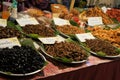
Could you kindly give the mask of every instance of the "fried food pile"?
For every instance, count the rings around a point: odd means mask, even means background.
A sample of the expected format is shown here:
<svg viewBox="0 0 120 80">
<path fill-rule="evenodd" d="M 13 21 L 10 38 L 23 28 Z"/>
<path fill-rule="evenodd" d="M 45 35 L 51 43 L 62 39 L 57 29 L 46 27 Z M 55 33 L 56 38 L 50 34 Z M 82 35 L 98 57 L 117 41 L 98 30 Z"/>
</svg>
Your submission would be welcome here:
<svg viewBox="0 0 120 80">
<path fill-rule="evenodd" d="M 107 30 L 103 28 L 97 27 L 97 26 L 93 28 L 88 27 L 90 28 L 86 28 L 91 31 L 93 35 L 101 39 L 106 40 L 110 42 L 112 42 L 110 43 L 119 48 L 120 48 L 120 28 L 116 29 L 111 29 Z"/>
<path fill-rule="evenodd" d="M 82 12 L 79 16 L 80 19 L 87 20 L 88 17 L 102 17 L 103 23 L 106 24 L 114 24 L 114 23 L 111 18 L 108 17 L 107 14 L 106 14 L 98 7 L 93 7 L 95 8 L 90 8 L 87 10 Z"/>
</svg>

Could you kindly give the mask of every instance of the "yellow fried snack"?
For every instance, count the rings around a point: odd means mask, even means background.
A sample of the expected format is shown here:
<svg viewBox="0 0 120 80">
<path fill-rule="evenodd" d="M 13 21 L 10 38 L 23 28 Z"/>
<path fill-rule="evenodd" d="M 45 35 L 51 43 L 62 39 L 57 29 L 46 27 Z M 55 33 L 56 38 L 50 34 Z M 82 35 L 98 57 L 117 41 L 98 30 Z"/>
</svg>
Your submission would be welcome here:
<svg viewBox="0 0 120 80">
<path fill-rule="evenodd" d="M 114 23 L 111 18 L 110 18 L 98 7 L 93 7 L 95 8 L 90 8 L 87 10 L 82 12 L 79 16 L 80 19 L 87 20 L 88 17 L 102 17 L 103 23 L 106 24 L 114 24 Z"/>
<path fill-rule="evenodd" d="M 68 13 L 68 10 L 66 6 L 59 4 L 51 4 L 51 9 L 52 13 L 61 13 L 62 11 Z"/>
<path fill-rule="evenodd" d="M 35 17 L 39 17 L 44 15 L 44 12 L 41 10 L 33 8 L 31 8 L 27 10 L 27 13 L 31 16 Z"/>
<path fill-rule="evenodd" d="M 93 28 L 88 28 L 88 30 L 92 31 L 92 34 L 97 37 L 101 39 L 106 40 L 110 42 L 112 42 L 110 43 L 117 47 L 120 48 L 120 28 L 116 29 L 112 30 L 114 29 L 106 30 L 104 29 L 99 27 L 95 27 Z"/>
</svg>

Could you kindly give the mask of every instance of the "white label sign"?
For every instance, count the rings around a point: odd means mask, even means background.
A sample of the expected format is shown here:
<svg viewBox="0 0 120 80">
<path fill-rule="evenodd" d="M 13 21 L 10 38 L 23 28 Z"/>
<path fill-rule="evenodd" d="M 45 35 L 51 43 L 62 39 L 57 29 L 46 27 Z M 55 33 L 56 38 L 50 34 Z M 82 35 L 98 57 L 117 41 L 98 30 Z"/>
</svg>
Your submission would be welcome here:
<svg viewBox="0 0 120 80">
<path fill-rule="evenodd" d="M 54 8 L 61 8 L 58 6 L 54 6 Z"/>
<path fill-rule="evenodd" d="M 101 8 L 104 13 L 108 12 L 107 11 L 107 8 L 108 7 L 104 6 Z"/>
<path fill-rule="evenodd" d="M 88 39 L 95 39 L 95 37 L 90 33 L 85 33 L 81 34 L 76 34 L 76 36 L 81 42 L 85 42 L 87 38 Z"/>
<path fill-rule="evenodd" d="M 15 37 L 13 38 L 0 39 L 0 48 L 6 48 L 7 47 L 12 48 L 14 46 L 21 46 L 17 38 Z"/>
<path fill-rule="evenodd" d="M 88 20 L 88 25 L 92 26 L 99 25 L 103 24 L 102 17 L 89 17 Z"/>
<path fill-rule="evenodd" d="M 58 35 L 59 36 L 53 37 L 40 38 L 38 39 L 44 44 L 54 44 L 56 41 L 58 43 L 66 40 L 62 37 Z"/>
<path fill-rule="evenodd" d="M 44 44 L 54 44 L 56 40 L 55 37 L 49 37 L 47 38 L 39 38 L 40 41 Z"/>
<path fill-rule="evenodd" d="M 7 26 L 7 19 L 0 19 L 0 26 L 5 27 Z"/>
<path fill-rule="evenodd" d="M 35 25 L 40 23 L 34 18 L 19 18 L 21 19 L 16 19 L 16 20 L 19 24 L 20 26 L 24 26 L 30 24 Z"/>
<path fill-rule="evenodd" d="M 70 24 L 69 20 L 65 20 L 60 18 L 53 18 L 55 25 L 60 25 L 58 26 L 66 25 L 70 25 Z"/>
</svg>

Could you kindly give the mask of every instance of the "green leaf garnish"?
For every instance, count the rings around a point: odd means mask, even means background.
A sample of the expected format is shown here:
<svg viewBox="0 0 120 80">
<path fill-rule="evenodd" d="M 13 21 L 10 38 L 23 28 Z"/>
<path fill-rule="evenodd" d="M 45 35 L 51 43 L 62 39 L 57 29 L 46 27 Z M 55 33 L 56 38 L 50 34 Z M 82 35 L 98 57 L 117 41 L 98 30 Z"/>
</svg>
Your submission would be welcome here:
<svg viewBox="0 0 120 80">
<path fill-rule="evenodd" d="M 75 43 L 75 41 L 74 41 L 70 38 L 69 38 L 64 41 L 68 42 L 72 42 Z"/>
<path fill-rule="evenodd" d="M 98 53 L 96 54 L 103 57 L 107 56 L 106 55 L 104 52 L 100 51 L 95 53 Z"/>
<path fill-rule="evenodd" d="M 91 49 L 86 47 L 84 48 L 88 51 L 91 51 Z"/>
<path fill-rule="evenodd" d="M 72 62 L 72 60 L 65 57 L 59 58 L 61 57 L 54 57 L 55 59 L 60 61 L 68 63 Z"/>
<path fill-rule="evenodd" d="M 69 35 L 71 39 L 76 39 L 76 38 L 75 34 L 69 34 L 68 37 Z"/>
<path fill-rule="evenodd" d="M 119 21 L 117 19 L 113 18 L 112 17 L 112 21 L 114 21 L 114 23 L 119 23 Z"/>
<path fill-rule="evenodd" d="M 23 46 L 27 46 L 32 47 L 35 51 L 36 49 L 33 43 L 33 40 L 28 38 L 24 38 L 20 40 L 21 45 Z"/>
<path fill-rule="evenodd" d="M 110 27 L 106 25 L 104 29 L 105 30 L 110 30 Z"/>
<path fill-rule="evenodd" d="M 38 39 L 38 37 L 41 37 L 37 34 L 27 34 L 27 36 L 34 39 Z"/>
<path fill-rule="evenodd" d="M 85 30 L 86 33 L 91 32 L 90 30 L 86 29 Z"/>
<path fill-rule="evenodd" d="M 8 21 L 7 24 L 8 29 L 9 28 L 13 28 L 21 32 L 22 33 L 23 33 L 22 29 L 20 25 L 14 25 L 16 24 L 11 21 Z"/>
<path fill-rule="evenodd" d="M 120 48 L 117 48 L 115 51 L 120 54 Z"/>
<path fill-rule="evenodd" d="M 87 47 L 86 43 L 82 42 L 80 42 L 81 45 Z"/>
<path fill-rule="evenodd" d="M 20 25 L 16 25 L 16 29 L 18 30 L 22 33 L 23 33 L 22 29 Z"/>
<path fill-rule="evenodd" d="M 79 27 L 78 23 L 72 20 L 69 20 L 69 21 L 71 25 Z"/>
<path fill-rule="evenodd" d="M 56 29 L 55 31 L 55 35 L 58 35 L 59 33 Z"/>
<path fill-rule="evenodd" d="M 15 30 L 16 26 L 15 23 L 11 22 L 13 21 L 8 21 L 7 23 L 7 27 L 12 28 L 14 28 Z"/>
</svg>

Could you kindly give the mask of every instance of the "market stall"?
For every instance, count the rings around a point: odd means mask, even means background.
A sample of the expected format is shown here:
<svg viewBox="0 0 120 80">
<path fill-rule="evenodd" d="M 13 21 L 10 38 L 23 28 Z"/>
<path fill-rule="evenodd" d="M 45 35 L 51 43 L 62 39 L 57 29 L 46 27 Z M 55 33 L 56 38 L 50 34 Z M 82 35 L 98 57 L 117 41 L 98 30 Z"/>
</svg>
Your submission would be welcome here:
<svg viewBox="0 0 120 80">
<path fill-rule="evenodd" d="M 5 13 L 2 12 L 0 22 L 0 80 L 6 80 L 10 79 L 19 80 L 62 80 L 60 79 L 67 80 L 86 80 L 90 79 L 95 80 L 109 80 L 118 80 L 120 57 L 120 23 L 119 14 L 120 10 L 112 8 L 106 7 L 100 7 L 96 6 L 91 8 L 78 8 L 80 7 L 74 8 L 75 0 L 71 0 L 70 10 L 65 6 L 61 4 L 50 4 L 51 11 L 42 10 L 37 8 L 30 8 L 20 12 L 17 12 L 16 9 L 17 2 L 14 0 L 14 2 L 8 5 L 8 2 L 3 5 L 8 7 L 4 7 Z M 9 14 L 7 16 L 6 10 Z"/>
</svg>

